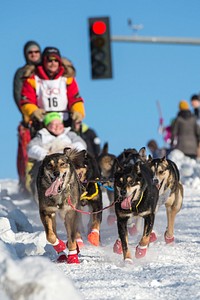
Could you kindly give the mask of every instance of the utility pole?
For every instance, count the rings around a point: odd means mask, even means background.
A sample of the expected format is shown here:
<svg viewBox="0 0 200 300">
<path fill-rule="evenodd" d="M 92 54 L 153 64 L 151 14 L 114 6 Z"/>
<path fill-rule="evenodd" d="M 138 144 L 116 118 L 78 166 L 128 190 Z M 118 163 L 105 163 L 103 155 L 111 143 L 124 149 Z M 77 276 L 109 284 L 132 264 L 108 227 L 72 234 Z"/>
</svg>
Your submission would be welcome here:
<svg viewBox="0 0 200 300">
<path fill-rule="evenodd" d="M 200 38 L 195 38 L 177 37 L 165 37 L 141 36 L 112 36 L 111 39 L 112 42 L 123 42 L 142 43 L 151 43 L 170 44 L 176 44 L 195 45 L 200 45 Z"/>
<path fill-rule="evenodd" d="M 178 37 L 163 37 L 143 36 L 138 36 L 136 33 L 144 28 L 143 24 L 134 24 L 131 19 L 127 19 L 128 25 L 133 32 L 134 36 L 112 36 L 111 39 L 112 42 L 124 42 L 143 43 L 151 43 L 170 44 L 174 44 L 193 45 L 200 45 L 200 38 L 196 38 Z"/>
</svg>

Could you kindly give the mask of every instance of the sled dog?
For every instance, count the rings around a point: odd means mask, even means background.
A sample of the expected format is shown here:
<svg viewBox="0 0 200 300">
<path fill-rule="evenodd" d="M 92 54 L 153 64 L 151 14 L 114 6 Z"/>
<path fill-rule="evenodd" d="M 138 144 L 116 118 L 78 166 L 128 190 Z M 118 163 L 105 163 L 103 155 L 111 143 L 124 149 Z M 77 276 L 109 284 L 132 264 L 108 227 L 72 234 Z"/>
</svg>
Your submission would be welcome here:
<svg viewBox="0 0 200 300">
<path fill-rule="evenodd" d="M 85 150 L 79 152 L 75 150 L 64 149 L 64 153 L 62 154 L 56 153 L 45 157 L 39 169 L 37 179 L 37 187 L 40 217 L 45 230 L 47 241 L 52 244 L 54 248 L 59 254 L 65 250 L 66 244 L 58 238 L 56 230 L 56 212 L 59 211 L 60 215 L 64 221 L 68 240 L 67 245 L 69 252 L 67 257 L 63 253 L 60 257 L 68 263 L 79 263 L 78 254 L 78 249 L 76 240 L 78 227 L 78 219 L 76 209 L 80 206 L 81 186 L 79 178 L 75 168 L 79 168 L 84 167 L 85 155 Z"/>
<path fill-rule="evenodd" d="M 153 180 L 159 191 L 159 200 L 157 206 L 157 211 L 161 205 L 165 203 L 167 218 L 167 227 L 164 236 L 166 243 L 170 243 L 174 241 L 174 227 L 176 215 L 180 210 L 182 206 L 183 198 L 183 186 L 180 181 L 179 171 L 175 163 L 165 157 L 161 158 L 153 159 L 150 157 L 149 159 L 150 167 L 153 173 Z"/>
<path fill-rule="evenodd" d="M 99 246 L 100 233 L 99 235 L 101 220 L 102 222 L 102 198 L 101 189 L 95 181 L 95 177 L 99 176 L 97 163 L 93 157 L 84 150 L 82 151 L 73 150 L 69 148 L 65 148 L 63 154 L 56 153 L 45 157 L 39 169 L 37 179 L 37 185 L 38 197 L 40 216 L 46 232 L 47 239 L 58 253 L 65 250 L 66 246 L 63 241 L 59 240 L 56 233 L 56 212 L 58 211 L 60 215 L 63 219 L 65 224 L 68 240 L 67 245 L 69 252 L 68 257 L 66 258 L 67 263 L 79 263 L 77 255 L 79 250 L 78 248 L 83 246 L 83 241 L 81 237 L 81 232 L 83 228 L 81 220 L 81 206 L 88 205 L 91 214 L 90 221 L 90 226 L 88 236 L 88 241 L 95 246 Z M 63 254 L 59 260 L 65 259 Z"/>
<path fill-rule="evenodd" d="M 145 163 L 147 160 L 146 151 L 145 147 L 143 147 L 138 151 L 134 148 L 124 149 L 124 150 L 117 158 L 118 163 L 124 166 L 133 165 L 137 162 L 140 161 Z"/>
<path fill-rule="evenodd" d="M 128 236 L 127 225 L 128 219 L 134 216 L 141 216 L 144 220 L 144 227 L 143 234 L 135 253 L 136 258 L 140 258 L 146 255 L 147 248 L 150 241 L 150 236 L 153 229 L 156 208 L 158 200 L 158 190 L 153 183 L 152 178 L 152 173 L 147 163 L 145 163 L 140 160 L 139 159 L 136 163 L 123 166 L 119 165 L 117 170 L 114 175 L 114 182 L 115 206 L 115 210 L 117 218 L 117 222 L 118 232 L 120 240 L 117 240 L 116 243 L 121 243 L 123 255 L 125 261 L 131 261 L 131 253 L 129 249 L 128 242 Z"/>
</svg>

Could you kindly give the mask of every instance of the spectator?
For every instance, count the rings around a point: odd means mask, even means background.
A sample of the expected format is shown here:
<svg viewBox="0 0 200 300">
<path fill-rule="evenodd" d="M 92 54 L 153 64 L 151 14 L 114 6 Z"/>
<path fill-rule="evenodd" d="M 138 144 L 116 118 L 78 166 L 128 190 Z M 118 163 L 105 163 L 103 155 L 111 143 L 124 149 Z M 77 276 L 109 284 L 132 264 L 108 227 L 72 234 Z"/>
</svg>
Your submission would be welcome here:
<svg viewBox="0 0 200 300">
<path fill-rule="evenodd" d="M 100 139 L 97 135 L 95 131 L 86 124 L 85 123 L 77 122 L 75 124 L 75 131 L 79 134 L 80 134 L 84 141 L 86 142 L 87 146 L 87 151 L 93 155 L 96 159 L 99 155 L 101 150 L 100 143 L 101 143 Z"/>
<path fill-rule="evenodd" d="M 13 95 L 16 105 L 21 113 L 20 105 L 22 85 L 26 77 L 29 77 L 36 65 L 40 63 L 41 59 L 41 50 L 40 46 L 37 42 L 33 41 L 28 41 L 24 46 L 23 52 L 24 52 L 25 61 L 26 61 L 25 65 L 17 69 L 14 76 L 13 85 Z M 29 123 L 23 118 L 18 127 L 18 139 L 17 162 L 17 168 L 19 179 L 19 189 L 21 193 L 26 194 L 27 192 L 25 188 L 25 172 L 26 166 L 28 159 L 26 149 L 26 147 L 31 138 L 30 128 L 29 127 Z"/>
<path fill-rule="evenodd" d="M 191 98 L 191 104 L 194 110 L 194 113 L 197 119 L 197 123 L 200 127 L 200 95 L 194 94 Z M 200 159 L 200 144 L 199 144 L 197 152 L 197 157 L 199 161 Z"/>
<path fill-rule="evenodd" d="M 200 125 L 200 99 L 199 95 L 195 94 L 193 96 L 192 94 L 191 100 L 191 104 L 194 110 L 194 113 L 197 119 L 198 124 Z"/>
<path fill-rule="evenodd" d="M 157 143 L 156 141 L 152 139 L 153 140 L 151 140 L 147 143 L 147 147 L 148 147 L 151 153 L 153 158 L 164 158 L 162 157 L 166 156 L 166 149 L 164 148 L 159 148 Z"/>
<path fill-rule="evenodd" d="M 83 100 L 79 93 L 78 85 L 74 77 L 75 74 L 72 75 L 72 68 L 67 68 L 63 65 L 60 52 L 56 47 L 46 47 L 42 54 L 42 65 L 37 66 L 33 75 L 24 81 L 22 89 L 22 97 L 20 103 L 21 110 L 26 118 L 33 121 L 34 128 L 37 130 L 40 126 L 46 112 L 55 111 L 62 111 L 71 113 L 73 121 L 82 121 L 85 115 Z M 68 122 L 68 114 L 63 114 L 64 121 Z"/>
<path fill-rule="evenodd" d="M 190 111 L 188 102 L 184 100 L 183 100 L 179 102 L 179 111 L 176 117 L 172 126 L 172 134 L 171 138 L 172 142 L 172 148 L 178 149 L 184 153 L 184 155 L 188 156 L 191 158 L 196 159 L 197 157 L 197 150 L 199 145 L 200 139 L 200 128 L 197 123 L 196 121 L 196 117 Z"/>
<path fill-rule="evenodd" d="M 76 148 L 78 150 L 86 150 L 87 146 L 83 139 L 74 132 L 72 131 L 70 127 L 65 128 L 63 123 L 62 118 L 59 113 L 55 112 L 50 112 L 52 113 L 47 113 L 44 117 L 44 123 L 45 127 L 38 131 L 36 135 L 30 142 L 27 147 L 27 151 L 29 159 L 27 166 L 26 173 L 26 186 L 27 190 L 31 191 L 30 188 L 30 171 L 35 163 L 43 160 L 45 156 L 50 154 L 57 153 L 62 153 L 64 148 L 68 147 L 72 148 Z"/>
</svg>

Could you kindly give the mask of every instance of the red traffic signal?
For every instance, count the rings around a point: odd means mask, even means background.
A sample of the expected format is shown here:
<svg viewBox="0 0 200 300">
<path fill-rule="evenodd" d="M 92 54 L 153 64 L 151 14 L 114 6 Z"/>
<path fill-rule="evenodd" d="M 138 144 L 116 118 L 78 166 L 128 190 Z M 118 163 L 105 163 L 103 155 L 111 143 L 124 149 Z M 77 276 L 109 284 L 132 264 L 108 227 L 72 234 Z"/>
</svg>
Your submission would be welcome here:
<svg viewBox="0 0 200 300">
<path fill-rule="evenodd" d="M 105 33 L 107 28 L 106 27 L 106 23 L 102 21 L 95 21 L 92 25 L 92 30 L 95 34 L 100 35 Z"/>
<path fill-rule="evenodd" d="M 99 79 L 112 78 L 112 69 L 111 54 L 111 50 L 110 43 L 111 45 L 110 34 L 109 18 L 107 17 L 104 17 L 100 18 L 88 18 L 89 24 L 90 49 L 91 67 L 91 71 L 92 79 Z"/>
</svg>

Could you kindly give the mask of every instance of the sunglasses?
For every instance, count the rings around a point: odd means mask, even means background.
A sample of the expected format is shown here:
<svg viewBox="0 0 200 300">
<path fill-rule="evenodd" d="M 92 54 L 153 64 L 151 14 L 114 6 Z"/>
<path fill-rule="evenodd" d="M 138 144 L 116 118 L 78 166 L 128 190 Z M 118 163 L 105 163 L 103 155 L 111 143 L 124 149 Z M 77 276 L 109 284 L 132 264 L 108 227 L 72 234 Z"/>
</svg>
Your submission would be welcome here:
<svg viewBox="0 0 200 300">
<path fill-rule="evenodd" d="M 36 51 L 29 51 L 28 54 L 39 53 L 41 52 L 38 50 L 34 50 Z"/>
<path fill-rule="evenodd" d="M 58 62 L 59 62 L 59 60 L 55 58 L 47 58 L 47 62 L 53 62 L 51 61 Z"/>
</svg>

